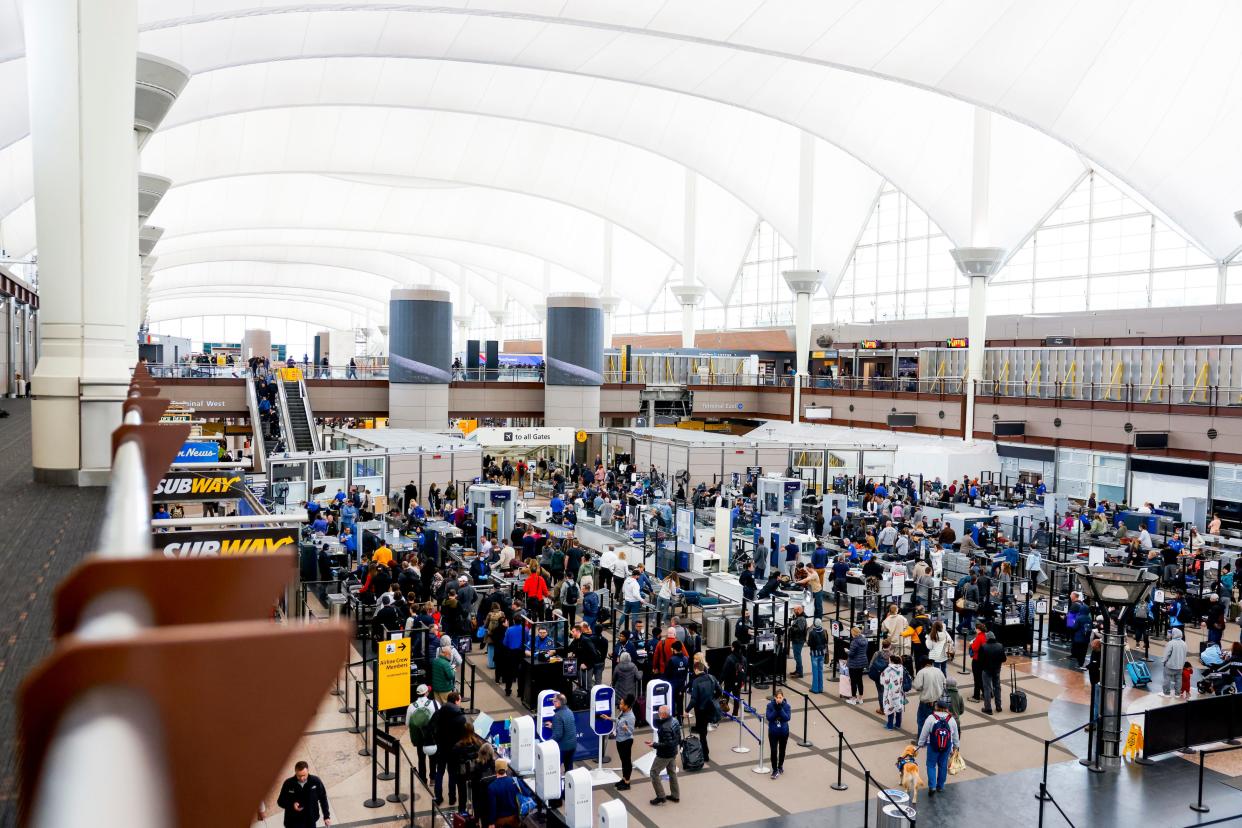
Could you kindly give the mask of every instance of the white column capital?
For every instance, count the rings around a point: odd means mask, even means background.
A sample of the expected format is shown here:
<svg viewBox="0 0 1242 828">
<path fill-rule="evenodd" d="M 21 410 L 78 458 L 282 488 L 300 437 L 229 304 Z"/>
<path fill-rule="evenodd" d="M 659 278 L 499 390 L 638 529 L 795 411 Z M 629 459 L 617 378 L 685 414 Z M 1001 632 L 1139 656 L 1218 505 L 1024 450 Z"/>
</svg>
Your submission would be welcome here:
<svg viewBox="0 0 1242 828">
<path fill-rule="evenodd" d="M 968 277 L 982 277 L 988 280 L 997 273 L 1003 264 L 1006 254 L 1005 249 L 993 247 L 963 247 L 949 250 L 961 273 Z"/>
<path fill-rule="evenodd" d="M 170 188 L 172 183 L 171 179 L 162 176 L 146 173 L 138 173 L 138 215 L 140 225 L 144 224 L 152 214 L 158 204 Z"/>
<path fill-rule="evenodd" d="M 139 229 L 138 240 L 139 256 L 149 256 L 164 233 L 164 228 L 152 225 L 145 225 Z"/>
<path fill-rule="evenodd" d="M 610 314 L 614 313 L 622 301 L 620 297 L 609 295 L 601 295 L 599 299 L 602 309 L 606 314 Z"/>
<path fill-rule="evenodd" d="M 1234 218 L 1237 223 L 1242 227 L 1242 210 L 1234 211 Z"/>
<path fill-rule="evenodd" d="M 190 73 L 188 69 L 170 60 L 152 55 L 139 53 L 137 57 L 136 82 L 136 93 L 134 107 L 134 129 L 138 134 L 138 141 L 140 148 L 158 128 L 189 81 Z"/>
<path fill-rule="evenodd" d="M 702 285 L 684 284 L 675 284 L 670 286 L 670 291 L 683 307 L 688 306 L 693 307 L 698 305 L 705 296 L 706 290 Z"/>
<path fill-rule="evenodd" d="M 814 295 L 821 287 L 825 276 L 824 272 L 819 270 L 791 270 L 781 272 L 787 285 L 796 295 L 803 294 Z"/>
</svg>

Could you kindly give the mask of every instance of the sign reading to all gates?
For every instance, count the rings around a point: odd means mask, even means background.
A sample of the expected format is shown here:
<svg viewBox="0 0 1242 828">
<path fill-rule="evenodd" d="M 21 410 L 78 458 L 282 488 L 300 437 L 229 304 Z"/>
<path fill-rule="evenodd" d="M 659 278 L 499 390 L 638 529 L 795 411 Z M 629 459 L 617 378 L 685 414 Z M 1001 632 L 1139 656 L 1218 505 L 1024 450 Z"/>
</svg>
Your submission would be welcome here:
<svg viewBox="0 0 1242 828">
<path fill-rule="evenodd" d="M 218 445 L 214 440 L 204 442 L 186 442 L 176 456 L 174 463 L 217 463 L 220 457 Z"/>
<path fill-rule="evenodd" d="M 389 710 L 408 706 L 410 702 L 410 645 L 406 639 L 379 642 L 377 678 L 377 710 Z"/>
<path fill-rule="evenodd" d="M 239 473 L 227 471 L 180 471 L 167 473 L 153 491 L 153 499 L 164 501 L 214 501 L 243 498 L 245 494 L 245 485 L 243 476 Z"/>
<path fill-rule="evenodd" d="M 572 445 L 575 438 L 575 429 L 568 427 L 536 427 L 526 428 L 480 427 L 473 432 L 479 446 L 525 446 Z"/>
<path fill-rule="evenodd" d="M 173 532 L 154 532 L 153 539 L 156 550 L 162 552 L 165 557 L 176 558 L 252 555 L 263 555 L 295 550 L 296 541 L 296 528 L 243 528 L 209 531 Z"/>
</svg>

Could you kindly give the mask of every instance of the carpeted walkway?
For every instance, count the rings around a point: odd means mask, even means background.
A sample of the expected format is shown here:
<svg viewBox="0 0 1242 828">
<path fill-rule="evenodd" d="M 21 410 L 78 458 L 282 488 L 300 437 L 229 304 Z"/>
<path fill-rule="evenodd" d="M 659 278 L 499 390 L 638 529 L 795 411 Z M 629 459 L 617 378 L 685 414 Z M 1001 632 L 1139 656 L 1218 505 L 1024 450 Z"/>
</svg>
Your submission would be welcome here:
<svg viewBox="0 0 1242 828">
<path fill-rule="evenodd" d="M 11 414 L 0 422 L 0 572 L 5 573 L 0 583 L 0 700 L 0 811 L 0 826 L 16 825 L 16 696 L 24 675 L 50 651 L 50 603 L 56 584 L 91 549 L 104 511 L 105 489 L 64 488 L 40 485 L 32 482 L 30 405 L 28 400 L 0 400 L 0 406 Z"/>
</svg>

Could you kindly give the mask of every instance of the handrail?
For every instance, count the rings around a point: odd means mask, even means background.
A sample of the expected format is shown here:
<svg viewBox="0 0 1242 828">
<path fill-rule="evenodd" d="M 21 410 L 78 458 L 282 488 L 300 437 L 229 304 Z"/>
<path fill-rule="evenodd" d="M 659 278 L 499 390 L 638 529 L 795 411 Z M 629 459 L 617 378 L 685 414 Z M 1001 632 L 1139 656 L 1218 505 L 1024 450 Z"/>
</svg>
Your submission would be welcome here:
<svg viewBox="0 0 1242 828">
<path fill-rule="evenodd" d="M 173 824 L 172 785 L 168 775 L 168 764 L 157 734 L 161 731 L 154 708 L 137 691 L 109 684 L 78 697 L 65 711 L 51 739 L 31 806 L 30 825 L 39 828 L 93 824 L 126 824 L 149 828 Z M 142 450 L 137 442 L 125 441 L 116 450 L 97 555 L 103 558 L 136 558 L 150 556 L 150 489 L 144 468 Z M 133 590 L 115 589 L 98 596 L 84 608 L 75 636 L 96 641 L 133 638 L 152 623 L 151 607 Z M 65 779 L 73 779 L 86 788 L 66 797 L 64 786 Z M 135 425 L 142 421 L 137 412 L 129 412 L 123 422 Z"/>
<path fill-rule="evenodd" d="M 312 446 L 312 451 L 317 452 L 321 450 L 321 444 L 320 437 L 311 406 L 309 393 L 304 378 L 298 378 L 297 383 L 302 401 L 302 407 L 303 411 L 311 438 Z"/>
<path fill-rule="evenodd" d="M 256 473 L 266 473 L 266 449 L 262 423 L 254 380 L 247 378 L 246 383 L 247 404 L 251 423 L 253 468 Z"/>
</svg>

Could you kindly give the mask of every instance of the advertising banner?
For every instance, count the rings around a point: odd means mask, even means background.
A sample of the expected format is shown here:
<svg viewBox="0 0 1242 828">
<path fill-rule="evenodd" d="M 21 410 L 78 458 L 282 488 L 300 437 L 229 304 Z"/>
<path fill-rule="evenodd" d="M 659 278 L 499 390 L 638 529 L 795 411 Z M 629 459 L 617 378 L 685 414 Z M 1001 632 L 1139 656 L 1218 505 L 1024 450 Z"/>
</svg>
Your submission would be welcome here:
<svg viewBox="0 0 1242 828">
<path fill-rule="evenodd" d="M 180 471 L 167 473 L 157 485 L 153 493 L 153 499 L 160 501 L 214 501 L 243 498 L 245 494 L 245 484 L 243 475 L 239 472 L 228 470 L 215 470 L 211 471 Z"/>
<path fill-rule="evenodd" d="M 296 550 L 297 533 L 295 527 L 264 528 L 239 528 L 222 530 L 153 532 L 153 540 L 156 551 L 170 558 L 206 557 L 252 555 L 262 555 Z"/>
<path fill-rule="evenodd" d="M 174 461 L 176 463 L 217 463 L 220 456 L 218 443 L 211 441 L 203 442 L 186 442 L 178 453 Z"/>
</svg>

